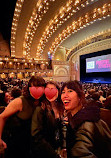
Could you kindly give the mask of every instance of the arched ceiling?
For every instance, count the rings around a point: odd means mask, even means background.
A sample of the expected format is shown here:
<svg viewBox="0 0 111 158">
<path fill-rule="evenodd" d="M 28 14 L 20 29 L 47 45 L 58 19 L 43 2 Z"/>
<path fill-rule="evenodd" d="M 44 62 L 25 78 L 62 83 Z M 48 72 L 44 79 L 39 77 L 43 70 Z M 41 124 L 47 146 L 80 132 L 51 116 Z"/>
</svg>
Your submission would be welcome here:
<svg viewBox="0 0 111 158">
<path fill-rule="evenodd" d="M 11 32 L 11 56 L 29 58 L 29 59 L 33 58 L 36 60 L 48 60 L 48 55 L 52 55 L 54 60 L 54 55 L 58 47 L 63 48 L 66 52 L 70 52 L 74 47 L 76 45 L 83 40 L 91 36 L 97 35 L 98 33 L 107 31 L 107 30 L 111 29 L 111 0 L 17 0 L 14 14 Z"/>
</svg>

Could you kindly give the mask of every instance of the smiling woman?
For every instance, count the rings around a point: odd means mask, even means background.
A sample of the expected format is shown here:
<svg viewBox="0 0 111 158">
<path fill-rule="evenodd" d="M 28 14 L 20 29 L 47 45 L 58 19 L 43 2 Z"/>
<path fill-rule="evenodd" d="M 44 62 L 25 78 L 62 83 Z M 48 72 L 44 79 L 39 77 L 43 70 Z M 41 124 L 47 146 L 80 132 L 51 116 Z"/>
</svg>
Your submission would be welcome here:
<svg viewBox="0 0 111 158">
<path fill-rule="evenodd" d="M 99 108 L 95 105 L 86 105 L 85 100 L 85 99 L 81 84 L 77 81 L 70 81 L 65 83 L 64 83 L 61 89 L 61 98 L 67 112 L 69 125 L 68 123 L 67 128 L 67 139 L 66 137 L 67 156 L 68 158 L 77 157 L 88 157 L 94 158 L 92 157 L 105 158 L 105 157 L 110 158 L 111 156 L 111 132 L 107 124 L 102 120 L 100 120 L 100 112 Z"/>
<path fill-rule="evenodd" d="M 72 115 L 76 114 L 83 106 L 85 102 L 85 99 L 84 94 L 82 90 L 82 86 L 80 85 L 78 81 L 69 81 L 71 82 L 64 83 L 64 84 L 61 89 L 62 94 L 61 95 L 62 102 L 64 103 L 65 109 L 70 111 Z"/>
<path fill-rule="evenodd" d="M 68 89 L 66 86 L 64 89 L 64 91 L 62 91 L 62 93 L 61 98 L 64 104 L 65 108 L 65 109 L 70 111 L 72 115 L 76 114 L 79 110 L 80 109 L 82 108 L 82 105 L 80 101 L 80 98 L 79 98 L 77 93 L 73 90 L 72 89 Z"/>
</svg>

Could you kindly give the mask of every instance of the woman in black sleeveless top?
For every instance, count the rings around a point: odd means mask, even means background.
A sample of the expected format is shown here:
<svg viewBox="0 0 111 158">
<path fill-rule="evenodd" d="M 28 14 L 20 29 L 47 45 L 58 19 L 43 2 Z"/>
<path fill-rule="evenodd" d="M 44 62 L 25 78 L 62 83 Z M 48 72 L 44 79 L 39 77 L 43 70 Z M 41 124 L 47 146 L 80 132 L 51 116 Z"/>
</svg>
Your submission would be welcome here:
<svg viewBox="0 0 111 158">
<path fill-rule="evenodd" d="M 44 97 L 44 93 L 45 81 L 44 79 L 40 77 L 36 77 L 32 76 L 25 91 L 24 90 L 23 96 L 19 96 L 21 97 L 15 99 L 9 103 L 5 110 L 0 114 L 0 147 L 1 155 L 4 150 L 1 149 L 5 149 L 5 158 L 29 158 L 30 154 L 30 139 L 31 121 L 32 115 L 36 105 L 40 105 L 40 104 Z"/>
</svg>

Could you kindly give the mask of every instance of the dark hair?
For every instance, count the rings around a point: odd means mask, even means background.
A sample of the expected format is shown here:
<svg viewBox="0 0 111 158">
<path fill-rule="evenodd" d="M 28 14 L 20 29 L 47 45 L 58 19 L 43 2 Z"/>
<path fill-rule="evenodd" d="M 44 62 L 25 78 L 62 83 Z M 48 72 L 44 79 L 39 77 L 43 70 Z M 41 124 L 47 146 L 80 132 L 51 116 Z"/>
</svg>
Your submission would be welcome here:
<svg viewBox="0 0 111 158">
<path fill-rule="evenodd" d="M 90 89 L 89 88 L 88 93 L 92 96 L 93 93 L 95 93 L 95 90 L 94 89 Z"/>
<path fill-rule="evenodd" d="M 46 87 L 49 83 L 50 84 L 56 85 L 55 86 L 58 90 L 58 97 L 55 101 L 55 105 L 58 111 L 62 114 L 64 110 L 64 108 L 63 104 L 61 100 L 61 92 L 59 84 L 56 84 L 58 83 L 53 81 L 49 81 L 46 83 Z"/>
<path fill-rule="evenodd" d="M 24 89 L 23 94 L 25 97 L 32 98 L 33 99 L 30 94 L 29 89 L 29 87 L 33 86 L 31 85 L 38 87 L 45 87 L 46 84 L 44 79 L 42 77 L 38 76 L 32 76 L 28 83 L 28 84 Z"/>
<path fill-rule="evenodd" d="M 100 96 L 99 92 L 96 92 L 92 94 L 92 97 L 95 101 L 99 100 Z"/>
<path fill-rule="evenodd" d="M 14 98 L 16 98 L 20 96 L 21 96 L 22 92 L 20 88 L 14 87 L 11 92 L 11 96 Z"/>
<path fill-rule="evenodd" d="M 80 99 L 82 103 L 83 104 L 87 103 L 85 101 L 85 97 L 84 92 L 82 88 L 82 85 L 78 82 L 80 81 L 75 80 L 73 81 L 69 81 L 65 82 L 61 88 L 61 93 L 63 91 L 66 86 L 68 89 L 71 89 L 75 91 Z"/>
<path fill-rule="evenodd" d="M 104 108 L 109 109 L 111 110 L 111 96 L 110 94 L 107 98 L 106 96 L 106 99 L 104 103 Z"/>
<path fill-rule="evenodd" d="M 43 87 L 41 86 L 45 87 L 45 81 L 42 77 L 38 76 L 32 76 L 30 80 L 29 79 L 28 87 L 32 87 L 31 86 L 32 83 L 34 87 L 35 86 L 38 87 L 36 86 Z"/>
</svg>

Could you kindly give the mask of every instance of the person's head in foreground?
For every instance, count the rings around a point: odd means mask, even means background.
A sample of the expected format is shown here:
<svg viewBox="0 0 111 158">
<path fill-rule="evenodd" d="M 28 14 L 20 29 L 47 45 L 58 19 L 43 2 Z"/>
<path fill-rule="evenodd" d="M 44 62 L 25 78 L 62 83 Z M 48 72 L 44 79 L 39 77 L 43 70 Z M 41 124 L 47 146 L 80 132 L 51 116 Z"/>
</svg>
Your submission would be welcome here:
<svg viewBox="0 0 111 158">
<path fill-rule="evenodd" d="M 88 105 L 84 104 L 85 98 L 84 100 L 84 95 L 81 84 L 80 85 L 78 81 L 71 81 L 64 83 L 61 90 L 61 98 L 66 110 L 67 110 L 68 121 L 67 136 L 66 142 L 67 156 L 68 157 L 72 158 L 73 157 L 85 157 L 90 158 L 94 157 L 101 158 L 106 158 L 104 157 L 110 158 L 111 156 L 111 132 L 108 126 L 104 121 L 100 119 L 100 109 L 98 106 L 92 105 Z"/>
<path fill-rule="evenodd" d="M 76 80 L 74 81 L 69 81 L 64 83 L 61 89 L 61 99 L 63 103 L 66 110 L 71 112 L 72 116 L 73 115 L 79 111 L 83 106 L 83 105 L 85 102 L 85 98 L 84 93 L 82 89 L 82 85 L 77 81 Z"/>
<path fill-rule="evenodd" d="M 30 98 L 34 99 L 35 100 L 36 100 L 42 97 L 44 93 L 45 83 L 45 81 L 42 77 L 38 76 L 32 76 L 28 83 L 28 85 L 25 90 L 24 92 L 24 96 Z"/>
</svg>

